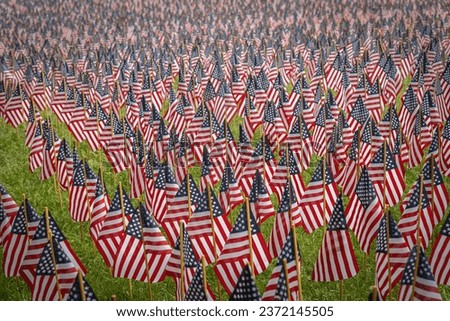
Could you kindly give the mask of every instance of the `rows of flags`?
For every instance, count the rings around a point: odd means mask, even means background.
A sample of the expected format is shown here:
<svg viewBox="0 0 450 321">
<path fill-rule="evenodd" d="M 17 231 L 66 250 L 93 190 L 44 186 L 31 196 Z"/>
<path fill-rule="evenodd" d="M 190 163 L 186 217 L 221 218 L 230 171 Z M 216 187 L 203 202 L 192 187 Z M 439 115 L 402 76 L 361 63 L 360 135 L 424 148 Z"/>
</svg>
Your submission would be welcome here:
<svg viewBox="0 0 450 321">
<path fill-rule="evenodd" d="M 299 227 L 309 234 L 323 227 L 324 236 L 311 277 L 315 281 L 339 281 L 355 276 L 359 270 L 348 231 L 353 231 L 360 249 L 368 254 L 376 240 L 376 283 L 379 296 L 384 300 L 396 284 L 400 283 L 399 299 L 440 300 L 437 283 L 449 285 L 448 223 L 443 221 L 450 198 L 443 177 L 450 176 L 450 79 L 449 38 L 444 33 L 446 20 L 437 21 L 431 11 L 409 1 L 404 10 L 423 12 L 417 22 L 405 21 L 393 9 L 386 17 L 368 21 L 340 23 L 337 32 L 324 32 L 325 25 L 303 20 L 305 29 L 292 23 L 281 32 L 275 24 L 266 31 L 253 25 L 258 32 L 241 31 L 242 38 L 227 37 L 226 27 L 211 18 L 211 30 L 225 31 L 193 38 L 199 27 L 190 26 L 185 33 L 152 32 L 147 39 L 159 39 L 149 46 L 136 24 L 141 18 L 132 17 L 126 37 L 116 37 L 86 28 L 85 33 L 75 34 L 67 28 L 52 35 L 53 25 L 42 40 L 27 38 L 0 54 L 0 116 L 14 129 L 25 122 L 25 144 L 29 149 L 29 172 L 39 172 L 41 181 L 55 176 L 58 189 L 69 193 L 69 215 L 74 222 L 90 222 L 90 237 L 114 276 L 155 284 L 168 276 L 175 279 L 177 300 L 216 299 L 205 279 L 206 265 L 211 265 L 222 287 L 232 299 L 301 299 L 301 256 L 294 232 Z M 94 298 L 84 278 L 85 270 L 48 213 L 40 219 L 26 199 L 20 208 L 2 188 L 0 241 L 3 247 L 5 275 L 22 276 L 30 287 L 35 300 Z M 89 164 L 92 160 L 80 158 L 76 145 L 83 142 L 106 159 L 113 173 L 127 172 L 130 185 L 128 193 L 119 184 L 110 200 L 101 170 L 96 174 Z M 274 259 L 277 263 L 264 294 L 257 293 L 254 278 L 266 270 Z M 420 168 L 420 175 L 404 198 L 406 168 Z M 268 242 L 264 239 L 260 227 L 269 217 L 274 219 Z M 389 209 L 399 204 L 401 216 L 398 222 L 389 215 Z M 174 5 L 161 11 L 185 12 L 186 7 Z M 195 166 L 200 169 L 198 184 L 190 172 Z M 306 169 L 314 172 L 308 184 L 303 183 Z M 433 232 L 443 222 L 440 235 L 433 241 Z M 61 126 L 66 126 L 71 136 L 62 138 Z M 50 41 L 64 31 L 62 42 Z M 423 253 L 433 243 L 429 260 Z M 130 5 L 121 10 L 135 12 L 138 8 Z M 230 213 L 238 213 L 232 225 Z M 141 200 L 135 208 L 130 199 Z M 350 198 L 344 209 L 343 196 Z M 201 13 L 205 5 L 196 5 Z"/>
</svg>

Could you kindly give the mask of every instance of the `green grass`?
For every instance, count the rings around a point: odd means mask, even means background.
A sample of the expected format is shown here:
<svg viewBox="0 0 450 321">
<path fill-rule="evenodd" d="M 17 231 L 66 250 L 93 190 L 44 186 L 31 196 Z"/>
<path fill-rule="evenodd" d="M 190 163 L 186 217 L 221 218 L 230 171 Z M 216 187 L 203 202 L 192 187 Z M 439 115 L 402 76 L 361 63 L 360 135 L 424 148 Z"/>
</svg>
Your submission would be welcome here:
<svg viewBox="0 0 450 321">
<path fill-rule="evenodd" d="M 113 277 L 90 239 L 88 223 L 76 223 L 71 220 L 68 210 L 68 192 L 62 192 L 62 207 L 59 201 L 59 196 L 52 179 L 45 181 L 39 181 L 39 171 L 31 174 L 28 170 L 28 149 L 24 144 L 25 125 L 23 123 L 16 131 L 0 120 L 0 182 L 7 190 L 18 204 L 22 202 L 24 193 L 37 212 L 42 214 L 47 206 L 77 254 L 88 269 L 86 278 L 100 300 L 109 300 L 113 294 L 120 300 L 149 300 L 147 284 Z M 305 300 L 340 300 L 340 282 L 312 282 L 310 276 L 323 238 L 324 228 L 319 229 L 308 235 L 299 227 L 296 231 L 302 257 L 302 276 L 303 295 Z M 360 271 L 355 277 L 342 282 L 344 300 L 366 300 L 374 282 L 375 252 L 374 243 L 369 256 L 364 254 L 359 248 L 356 238 L 351 232 L 352 241 Z M 125 190 L 129 192 L 129 184 L 126 172 L 114 175 L 103 153 L 90 151 L 86 143 L 77 146 L 81 157 L 85 157 L 91 167 L 97 172 L 101 163 L 104 173 L 105 183 L 111 199 L 119 181 L 123 184 Z M 25 283 L 19 278 L 6 278 L 0 268 L 0 300 L 31 300 L 31 295 Z M 152 285 L 153 300 L 175 300 L 175 286 L 172 278 L 166 278 L 163 282 Z M 256 277 L 259 292 L 263 293 L 275 263 L 275 259 L 266 271 Z M 405 194 L 419 175 L 420 166 L 407 171 Z M 207 268 L 208 283 L 218 299 L 218 282 L 211 267 Z M 318 159 L 314 157 L 309 168 L 302 174 L 305 184 L 308 184 Z M 273 217 L 261 224 L 262 232 L 267 242 L 273 223 Z M 55 127 L 60 137 L 66 137 L 72 146 L 73 140 L 65 126 L 59 124 Z M 238 137 L 238 125 L 243 121 L 236 116 L 230 125 L 234 137 Z M 450 287 L 439 286 L 444 300 L 450 300 Z M 190 172 L 198 184 L 200 175 L 200 168 L 191 168 Z M 399 204 L 390 210 L 398 222 L 400 216 Z M 257 144 L 261 136 L 261 131 L 259 127 L 252 140 L 253 145 Z M 230 217 L 233 224 L 240 207 L 236 207 Z M 222 288 L 219 293 L 222 300 L 228 299 Z M 56 123 L 54 116 L 43 113 L 44 118 L 48 116 Z M 275 197 L 271 197 L 276 210 L 278 206 Z M 446 186 L 450 187 L 450 179 L 444 178 Z M 398 290 L 398 286 L 393 290 L 394 299 Z M 344 198 L 344 205 L 348 204 L 348 198 Z M 133 204 L 137 206 L 137 200 L 133 200 Z M 405 90 L 408 81 L 403 84 Z M 132 286 L 132 293 L 130 293 L 130 282 Z M 214 190 L 218 192 L 218 185 Z M 168 107 L 165 103 L 164 110 Z M 429 256 L 430 249 L 426 252 Z"/>
</svg>

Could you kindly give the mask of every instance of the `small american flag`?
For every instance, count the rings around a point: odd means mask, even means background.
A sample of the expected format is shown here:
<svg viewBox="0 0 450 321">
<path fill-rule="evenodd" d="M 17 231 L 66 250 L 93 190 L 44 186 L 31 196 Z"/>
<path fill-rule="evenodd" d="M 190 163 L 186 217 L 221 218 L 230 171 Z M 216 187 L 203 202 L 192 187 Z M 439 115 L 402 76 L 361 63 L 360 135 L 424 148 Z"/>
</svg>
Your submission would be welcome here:
<svg viewBox="0 0 450 321">
<path fill-rule="evenodd" d="M 344 210 L 341 193 L 337 199 L 334 207 L 333 212 L 328 224 L 326 233 L 315 264 L 313 269 L 311 278 L 315 281 L 324 281 L 328 282 L 347 279 L 353 277 L 359 272 L 359 268 L 357 264 L 356 259 L 351 242 L 344 213 Z"/>
<path fill-rule="evenodd" d="M 251 241 L 251 245 L 253 256 L 254 275 L 257 275 L 263 272 L 269 265 L 271 258 L 267 246 L 254 216 L 252 212 L 247 213 L 247 206 L 243 206 L 240 211 L 229 237 L 214 268 L 216 275 L 227 293 L 231 294 L 236 285 L 240 274 L 245 265 L 249 263 L 250 257 L 248 222 L 247 215 L 250 217 Z"/>
<path fill-rule="evenodd" d="M 441 301 L 442 299 L 428 261 L 422 249 L 420 247 L 420 253 L 418 254 L 417 246 L 413 246 L 411 250 L 409 257 L 404 270 L 399 291 L 398 298 L 399 301 L 408 301 L 412 300 L 417 301 Z M 419 255 L 417 267 L 416 265 L 417 259 L 417 255 Z"/>
<path fill-rule="evenodd" d="M 85 279 L 86 278 L 82 277 L 82 285 L 80 286 L 79 278 L 76 278 L 74 283 L 73 284 L 71 289 L 66 298 L 66 301 L 82 301 L 83 296 L 82 295 L 82 288 L 84 291 L 84 296 L 86 301 L 98 301 L 98 300 L 93 290 Z"/>
<path fill-rule="evenodd" d="M 78 273 L 76 268 L 70 259 L 66 254 L 63 248 L 59 245 L 58 241 L 52 238 L 52 239 L 48 241 L 43 250 L 36 267 L 36 275 L 32 289 L 32 301 L 51 301 L 64 300 L 70 291 L 74 282 L 77 277 Z"/>
<path fill-rule="evenodd" d="M 450 265 L 448 264 L 450 257 L 450 214 L 446 219 L 438 236 L 434 244 L 433 249 L 431 253 L 430 260 L 431 267 L 434 274 L 436 278 L 437 283 L 446 285 L 450 285 Z"/>
<path fill-rule="evenodd" d="M 375 257 L 376 263 L 376 284 L 379 296 L 384 301 L 389 293 L 389 282 L 390 282 L 391 289 L 401 280 L 401 276 L 409 255 L 410 250 L 398 228 L 396 223 L 389 212 L 387 215 L 383 216 L 379 227 L 376 245 L 376 253 Z"/>
<path fill-rule="evenodd" d="M 250 267 L 247 263 L 243 268 L 243 269 L 231 294 L 229 300 L 232 301 L 260 301 L 261 297 L 255 281 L 250 271 Z"/>
<path fill-rule="evenodd" d="M 355 193 L 350 196 L 350 201 L 346 208 L 345 215 L 349 226 L 355 234 L 357 238 L 361 248 L 365 253 L 369 252 L 371 243 L 376 236 L 378 227 L 383 214 L 383 209 L 380 201 L 376 195 L 375 190 L 371 181 L 366 167 L 363 167 L 359 180 L 356 186 Z"/>
</svg>

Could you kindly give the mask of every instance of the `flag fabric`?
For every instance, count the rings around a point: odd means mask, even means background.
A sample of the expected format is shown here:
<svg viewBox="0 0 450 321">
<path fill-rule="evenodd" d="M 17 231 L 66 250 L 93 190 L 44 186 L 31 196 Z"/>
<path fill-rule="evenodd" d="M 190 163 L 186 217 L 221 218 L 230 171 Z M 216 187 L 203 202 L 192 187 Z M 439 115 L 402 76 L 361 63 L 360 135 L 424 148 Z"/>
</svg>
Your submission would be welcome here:
<svg viewBox="0 0 450 321">
<path fill-rule="evenodd" d="M 71 186 L 69 188 L 69 211 L 72 219 L 77 222 L 89 221 L 90 217 L 90 204 L 88 194 L 87 183 L 87 179 L 85 173 L 85 161 L 81 161 L 83 162 L 79 162 L 75 169 Z"/>
<path fill-rule="evenodd" d="M 101 179 L 101 172 L 97 177 L 97 181 L 96 185 L 95 196 L 90 206 L 91 217 L 90 222 L 90 235 L 93 241 L 97 242 L 98 238 L 108 211 L 110 206 L 109 199 L 107 195 L 106 190 Z"/>
<path fill-rule="evenodd" d="M 51 238 L 44 247 L 36 267 L 36 274 L 32 290 L 32 301 L 51 301 L 64 300 L 70 291 L 74 282 L 77 277 L 78 273 L 76 268 L 57 240 Z"/>
<path fill-rule="evenodd" d="M 207 265 L 216 261 L 220 254 L 228 238 L 231 229 L 231 225 L 224 213 L 211 187 L 209 187 L 203 194 L 186 226 L 186 229 L 190 236 L 194 252 L 199 262 L 203 256 Z"/>
<path fill-rule="evenodd" d="M 316 262 L 313 269 L 311 279 L 314 281 L 323 281 L 327 282 L 347 279 L 353 277 L 359 272 L 359 268 L 356 259 L 351 242 L 346 221 L 341 193 L 337 199 L 330 219 L 327 228 Z"/>
<path fill-rule="evenodd" d="M 371 243 L 376 236 L 377 235 L 378 227 L 383 215 L 383 208 L 381 203 L 377 196 L 366 167 L 363 167 L 359 180 L 356 186 L 355 193 L 350 196 L 349 203 L 346 208 L 345 213 L 349 228 L 355 233 L 361 249 L 364 253 L 369 253 Z"/>
<path fill-rule="evenodd" d="M 226 216 L 237 206 L 243 203 L 244 201 L 241 190 L 235 178 L 233 169 L 228 162 L 226 162 L 223 174 L 221 181 L 219 197 L 219 202 L 223 211 Z"/>
<path fill-rule="evenodd" d="M 386 215 L 382 217 L 380 224 L 376 244 L 375 266 L 376 278 L 376 283 L 378 294 L 381 300 L 386 300 L 386 298 L 389 293 L 389 285 L 393 289 L 395 286 L 401 279 L 403 271 L 409 256 L 410 250 L 397 226 L 397 225 L 390 212 Z"/>
<path fill-rule="evenodd" d="M 283 247 L 293 224 L 296 228 L 301 225 L 301 218 L 297 198 L 294 191 L 293 185 L 290 178 L 287 178 L 282 199 L 277 212 L 269 238 L 268 245 L 271 257 L 278 257 L 283 249 Z"/>
<path fill-rule="evenodd" d="M 264 184 L 262 176 L 258 170 L 256 169 L 251 190 L 249 196 L 250 209 L 255 216 L 259 224 L 260 224 L 270 217 L 276 215 L 268 192 Z"/>
<path fill-rule="evenodd" d="M 242 272 L 241 272 L 234 288 L 230 296 L 229 301 L 260 301 L 261 297 L 255 282 L 254 278 L 250 272 L 250 268 L 247 263 L 243 268 Z"/>
<path fill-rule="evenodd" d="M 279 253 L 277 262 L 273 270 L 270 278 L 263 295 L 262 300 L 269 301 L 280 300 L 282 301 L 293 300 L 298 297 L 299 287 L 298 280 L 299 276 L 298 274 L 301 262 L 300 261 L 301 255 L 297 245 L 294 245 L 294 238 L 293 233 L 296 232 L 291 229 L 288 234 L 282 248 L 282 251 Z M 291 298 L 288 297 L 287 292 L 288 287 L 290 290 Z M 298 254 L 294 253 L 296 248 L 298 249 Z M 286 260 L 286 268 L 282 261 Z M 285 275 L 287 270 L 287 276 Z"/>
<path fill-rule="evenodd" d="M 98 300 L 93 290 L 85 279 L 86 278 L 82 277 L 82 283 L 80 286 L 79 278 L 76 278 L 65 300 L 68 301 L 82 301 L 83 295 L 84 295 L 85 301 L 98 301 Z M 84 291 L 84 294 L 81 292 Z"/>
<path fill-rule="evenodd" d="M 186 295 L 184 299 L 186 301 L 211 301 L 215 300 L 214 296 L 210 295 L 213 293 L 210 289 L 204 287 L 204 273 L 201 264 L 197 269 L 187 291 Z"/>
<path fill-rule="evenodd" d="M 302 228 L 308 233 L 312 232 L 325 224 L 324 217 L 327 222 L 331 216 L 338 194 L 338 188 L 332 176 L 330 169 L 323 160 L 320 160 L 304 193 L 299 202 Z"/>
<path fill-rule="evenodd" d="M 15 202 L 10 195 L 2 185 L 0 185 L 0 206 L 1 214 L 2 218 L 0 222 L 0 245 L 3 245 L 5 241 L 11 230 L 12 226 L 13 220 L 19 209 L 18 205 Z"/>
<path fill-rule="evenodd" d="M 426 188 L 421 186 L 420 176 L 413 185 L 407 197 L 403 201 L 400 208 L 402 214 L 398 224 L 399 229 L 411 249 L 417 242 L 416 238 L 417 236 L 417 231 L 419 228 L 423 247 L 427 248 L 433 232 L 436 223 L 427 194 Z M 418 216 L 420 206 L 420 220 Z"/>
<path fill-rule="evenodd" d="M 412 300 L 417 301 L 441 301 L 442 299 L 438 288 L 427 259 L 421 248 L 419 254 L 417 253 L 418 251 L 417 246 L 413 246 L 410 252 L 403 274 L 398 295 L 398 301 L 408 301 Z M 417 258 L 418 254 L 419 258 Z"/>
<path fill-rule="evenodd" d="M 191 240 L 189 235 L 183 224 L 180 231 L 180 236 L 177 241 L 168 260 L 166 267 L 166 272 L 168 276 L 172 276 L 176 282 L 177 288 L 177 300 L 181 299 L 188 289 L 191 283 L 197 269 L 200 265 L 195 256 Z M 180 283 L 182 277 L 183 279 L 183 284 Z"/>
<path fill-rule="evenodd" d="M 167 211 L 161 224 L 165 231 L 170 243 L 174 245 L 179 236 L 179 232 L 180 221 L 187 223 L 190 217 L 189 213 L 192 214 L 201 198 L 201 194 L 198 189 L 198 188 L 193 179 L 191 173 L 187 176 L 185 176 L 175 196 L 169 205 Z M 189 192 L 189 198 L 188 195 L 188 190 Z"/>
<path fill-rule="evenodd" d="M 378 197 L 383 206 L 388 205 L 391 207 L 395 206 L 400 200 L 404 190 L 405 186 L 403 174 L 391 152 L 390 148 L 387 144 L 383 144 L 378 150 L 367 168 L 372 182 Z"/>
<path fill-rule="evenodd" d="M 149 282 L 154 283 L 162 281 L 166 275 L 166 266 L 172 252 L 172 249 L 160 229 L 154 218 L 145 208 L 141 203 L 140 208 L 140 214 L 142 219 L 143 239 L 146 256 Z"/>
<path fill-rule="evenodd" d="M 19 276 L 19 269 L 25 256 L 29 242 L 33 237 L 39 224 L 40 218 L 29 202 L 25 199 L 14 218 L 11 229 L 11 231 L 6 238 L 4 243 L 2 264 L 3 272 L 6 277 L 10 277 Z"/>
<path fill-rule="evenodd" d="M 450 285 L 450 265 L 448 264 L 450 257 L 450 215 L 448 215 L 444 223 L 440 232 L 435 241 L 430 257 L 430 264 L 437 283 L 445 285 Z"/>
<path fill-rule="evenodd" d="M 116 190 L 110 207 L 103 222 L 102 227 L 98 236 L 97 247 L 105 262 L 109 268 L 113 265 L 115 256 L 119 247 L 121 237 L 129 221 L 131 216 L 134 212 L 134 209 L 126 192 L 122 190 L 120 185 Z"/>
<path fill-rule="evenodd" d="M 450 202 L 450 198 L 441 173 L 438 166 L 437 162 L 432 155 L 425 163 L 422 170 L 423 178 L 423 182 L 431 208 L 432 208 L 433 218 L 432 220 L 434 225 L 438 224 L 442 219 Z"/>
<path fill-rule="evenodd" d="M 257 224 L 254 216 L 250 209 L 246 210 L 248 206 L 243 206 L 240 211 L 226 243 L 216 264 L 214 270 L 219 280 L 227 293 L 231 294 L 237 283 L 242 270 L 248 263 L 252 264 L 250 255 L 252 252 L 254 274 L 257 275 L 264 271 L 268 266 L 271 260 L 268 249 L 261 232 Z M 249 239 L 249 226 L 250 224 L 251 239 Z M 250 217 L 250 222 L 247 218 Z"/>
<path fill-rule="evenodd" d="M 143 228 L 141 222 L 141 215 L 140 210 L 134 210 L 124 232 L 121 236 L 112 267 L 114 277 L 126 278 L 136 280 L 143 282 L 147 282 L 148 280 L 146 255 L 144 250 L 143 233 Z"/>
<path fill-rule="evenodd" d="M 47 225 L 46 218 L 42 217 L 37 228 L 32 240 L 28 246 L 26 253 L 19 271 L 21 277 L 27 284 L 31 291 L 32 290 L 35 282 L 37 265 L 45 247 L 49 244 L 48 234 L 47 229 L 50 229 L 53 241 L 56 241 L 75 267 L 77 271 L 80 270 L 84 276 L 88 272 L 74 251 L 66 238 L 53 218 L 50 213 L 48 216 L 48 228 Z"/>
</svg>

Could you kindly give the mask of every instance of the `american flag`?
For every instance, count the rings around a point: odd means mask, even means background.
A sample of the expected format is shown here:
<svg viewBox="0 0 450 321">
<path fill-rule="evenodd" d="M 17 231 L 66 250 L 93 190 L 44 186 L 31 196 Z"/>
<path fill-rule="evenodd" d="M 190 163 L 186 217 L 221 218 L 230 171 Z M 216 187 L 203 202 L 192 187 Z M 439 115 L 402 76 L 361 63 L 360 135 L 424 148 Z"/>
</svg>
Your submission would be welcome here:
<svg viewBox="0 0 450 321">
<path fill-rule="evenodd" d="M 210 159 L 210 155 L 208 149 L 208 148 L 205 144 L 203 147 L 203 153 L 201 165 L 200 189 L 201 192 L 205 191 L 208 184 L 212 186 L 216 185 L 219 181 L 220 180 L 218 176 L 216 174 L 216 170 L 215 172 L 214 167 Z"/>
<path fill-rule="evenodd" d="M 6 277 L 10 277 L 19 276 L 19 269 L 25 256 L 29 242 L 33 237 L 39 224 L 40 218 L 27 199 L 25 199 L 14 218 L 10 232 L 4 240 L 3 249 L 3 256 L 2 265 L 3 271 Z"/>
<path fill-rule="evenodd" d="M 276 215 L 268 192 L 264 184 L 263 177 L 257 169 L 254 175 L 252 187 L 249 196 L 250 209 L 255 216 L 259 224 L 260 224 L 270 217 Z"/>
<path fill-rule="evenodd" d="M 313 145 L 312 138 L 308 130 L 304 117 L 300 114 L 299 116 L 293 119 L 293 124 L 291 129 L 287 137 L 285 142 L 289 144 L 290 148 L 293 152 L 297 159 L 302 171 L 308 168 L 310 163 L 311 157 L 313 153 Z"/>
<path fill-rule="evenodd" d="M 375 189 L 371 181 L 366 167 L 363 167 L 359 180 L 356 186 L 355 193 L 350 196 L 350 201 L 346 208 L 345 213 L 349 228 L 354 232 L 360 245 L 360 247 L 365 253 L 369 252 L 371 243 L 376 236 L 378 227 L 383 215 L 383 210 L 382 205 L 376 194 Z"/>
<path fill-rule="evenodd" d="M 61 231 L 53 217 L 49 213 L 48 217 L 48 230 L 47 226 L 46 217 L 41 218 L 33 238 L 28 246 L 26 253 L 19 271 L 20 275 L 32 291 L 35 282 L 36 272 L 36 268 L 45 246 L 49 244 L 48 233 L 49 228 L 54 242 L 58 242 L 59 246 L 63 249 L 65 254 L 75 266 L 76 270 L 80 270 L 83 275 L 88 272 L 70 245 L 68 241 Z"/>
<path fill-rule="evenodd" d="M 253 273 L 257 275 L 263 272 L 268 266 L 271 260 L 268 249 L 261 232 L 257 224 L 254 216 L 248 206 L 243 206 L 240 211 L 228 239 L 214 268 L 216 275 L 227 293 L 231 294 L 235 286 L 244 265 L 248 263 L 252 264 L 254 269 Z M 250 222 L 247 220 L 250 216 Z M 253 258 L 253 262 L 249 261 Z"/>
<path fill-rule="evenodd" d="M 447 189 L 443 180 L 443 177 L 440 171 L 437 163 L 435 159 L 431 156 L 425 163 L 422 170 L 424 187 L 433 212 L 433 224 L 438 224 L 443 218 L 449 203 L 450 199 Z"/>
<path fill-rule="evenodd" d="M 260 301 L 261 297 L 254 278 L 251 273 L 250 268 L 247 263 L 243 268 L 237 280 L 236 284 L 232 290 L 229 300 L 232 301 Z"/>
<path fill-rule="evenodd" d="M 401 279 L 402 273 L 408 258 L 410 250 L 398 228 L 396 223 L 389 211 L 382 219 L 380 223 L 376 244 L 376 253 L 375 257 L 376 267 L 376 284 L 379 296 L 382 300 L 386 300 L 386 298 L 389 293 Z"/>
<path fill-rule="evenodd" d="M 121 184 L 119 185 L 115 193 L 109 209 L 103 222 L 102 227 L 98 236 L 97 247 L 107 266 L 111 267 L 113 265 L 114 259 L 120 244 L 120 240 L 131 216 L 134 212 L 134 209 L 126 192 L 122 190 Z"/>
<path fill-rule="evenodd" d="M 317 259 L 313 269 L 311 279 L 315 281 L 325 281 L 327 282 L 348 279 L 356 275 L 359 271 L 355 256 L 351 242 L 346 221 L 344 214 L 344 210 L 341 193 L 339 194 L 330 219 L 327 228 Z"/>
<path fill-rule="evenodd" d="M 90 223 L 90 235 L 93 241 L 97 242 L 98 238 L 108 211 L 110 206 L 110 202 L 103 183 L 101 177 L 101 173 L 98 174 L 96 185 L 95 196 L 92 201 L 90 207 L 91 214 Z"/>
<path fill-rule="evenodd" d="M 113 271 L 113 276 L 116 277 L 127 278 L 144 282 L 148 281 L 146 254 L 144 249 L 143 234 L 143 227 L 141 223 L 141 215 L 140 210 L 134 210 L 124 232 L 121 236 L 117 250 L 114 258 L 114 262 L 112 267 Z"/>
<path fill-rule="evenodd" d="M 185 177 L 180 186 L 180 187 L 172 201 L 168 205 L 167 212 L 161 224 L 165 231 L 170 243 L 174 245 L 179 235 L 179 222 L 182 221 L 185 223 L 189 221 L 189 213 L 192 213 L 195 209 L 196 204 L 201 200 L 201 194 L 190 173 L 189 175 Z M 188 200 L 188 190 L 190 198 Z M 191 207 L 189 210 L 189 203 Z"/>
<path fill-rule="evenodd" d="M 74 282 L 65 300 L 68 301 L 82 301 L 84 297 L 85 302 L 86 301 L 98 301 L 98 300 L 93 290 L 85 279 L 84 277 L 81 277 L 82 284 L 80 284 L 80 277 L 77 277 Z M 85 292 L 82 294 L 83 290 Z"/>
<path fill-rule="evenodd" d="M 71 157 L 71 152 L 65 139 L 64 137 L 61 142 L 61 144 L 56 157 L 56 168 L 59 185 L 60 186 L 62 190 L 67 190 L 69 187 L 69 180 L 68 165 L 67 158 Z"/>
<path fill-rule="evenodd" d="M 241 190 L 235 178 L 233 169 L 228 162 L 226 162 L 221 182 L 220 189 L 219 198 L 219 202 L 223 211 L 225 215 L 228 215 L 232 210 L 234 208 L 240 204 L 242 204 L 244 201 Z"/>
<path fill-rule="evenodd" d="M 361 126 L 366 122 L 369 117 L 369 113 L 365 105 L 362 97 L 360 96 L 359 95 L 350 113 L 347 121 L 352 131 L 353 132 L 354 132 Z"/>
<path fill-rule="evenodd" d="M 436 223 L 436 219 L 433 215 L 431 205 L 428 198 L 426 189 L 423 185 L 423 181 L 419 177 L 413 185 L 407 196 L 403 201 L 400 208 L 402 214 L 398 226 L 401 232 L 409 246 L 411 249 L 417 242 L 417 231 L 419 228 L 423 248 L 427 247 L 431 238 Z M 419 206 L 420 208 L 420 220 L 419 217 Z"/>
<path fill-rule="evenodd" d="M 419 107 L 416 95 L 412 86 L 410 85 L 406 91 L 402 99 L 402 107 L 399 114 L 399 120 L 402 127 L 404 133 L 407 139 L 410 139 L 413 133 L 416 116 L 419 110 Z"/>
<path fill-rule="evenodd" d="M 417 253 L 418 251 L 417 246 L 413 246 L 410 253 L 404 270 L 398 295 L 398 301 L 408 301 L 412 300 L 417 301 L 441 301 L 442 299 L 428 261 L 421 247 L 419 254 Z M 419 258 L 417 258 L 418 254 Z"/>
<path fill-rule="evenodd" d="M 156 283 L 161 281 L 165 278 L 166 266 L 172 251 L 171 247 L 163 235 L 158 225 L 151 214 L 147 211 L 143 205 L 141 204 L 139 208 L 142 221 L 143 235 L 143 239 L 147 262 L 149 279 L 150 283 Z"/>
<path fill-rule="evenodd" d="M 5 112 L 5 121 L 15 128 L 17 128 L 24 120 L 26 115 L 25 114 L 23 98 L 23 93 L 21 89 L 20 84 L 17 84 L 14 90 L 6 103 Z"/>
<path fill-rule="evenodd" d="M 295 231 L 291 229 L 288 234 L 278 258 L 277 262 L 273 270 L 270 278 L 263 295 L 262 300 L 271 301 L 276 299 L 285 301 L 292 300 L 296 297 L 298 297 L 299 287 L 298 279 L 300 274 L 298 274 L 301 262 L 299 262 L 301 257 L 300 251 L 298 245 L 294 245 L 295 239 L 293 235 Z M 288 297 L 287 292 L 287 287 L 289 287 L 291 298 Z M 294 253 L 296 249 L 298 249 L 298 253 Z M 284 260 L 286 263 L 286 268 L 283 262 Z M 286 275 L 286 270 L 288 274 Z"/>
<path fill-rule="evenodd" d="M 152 207 L 154 216 L 156 221 L 160 223 L 164 221 L 164 218 L 167 213 L 167 204 L 171 203 L 179 188 L 178 184 L 176 182 L 171 169 L 167 164 L 163 164 L 160 168 L 154 184 L 154 189 L 152 197 Z"/>
<path fill-rule="evenodd" d="M 382 203 L 383 206 L 388 205 L 393 208 L 400 200 L 405 186 L 403 174 L 391 152 L 389 146 L 385 143 L 379 148 L 371 162 L 367 168 L 372 182 L 378 197 Z"/>
<path fill-rule="evenodd" d="M 283 192 L 288 176 L 292 179 L 294 193 L 299 197 L 300 197 L 304 194 L 305 188 L 301 175 L 301 171 L 299 167 L 298 163 L 293 151 L 291 149 L 289 144 L 284 151 L 282 155 L 271 181 L 271 186 L 277 197 L 278 201 L 280 201 L 282 197 Z"/>
<path fill-rule="evenodd" d="M 445 285 L 450 285 L 450 265 L 448 264 L 450 257 L 450 215 L 446 219 L 439 234 L 434 244 L 433 249 L 430 256 L 430 263 L 431 267 L 436 279 L 437 283 Z"/>
<path fill-rule="evenodd" d="M 43 160 L 43 152 L 45 145 L 43 126 L 42 122 L 39 122 L 36 128 L 28 159 L 30 172 L 34 172 L 34 171 L 42 166 Z"/>
<path fill-rule="evenodd" d="M 58 152 L 60 146 L 60 142 L 58 137 L 52 127 L 51 125 L 50 128 L 46 132 L 45 138 L 46 142 L 42 153 L 43 157 L 42 168 L 41 167 L 40 179 L 45 180 L 51 177 L 55 173 L 56 169 L 56 155 Z"/>
<path fill-rule="evenodd" d="M 2 219 L 0 221 L 0 245 L 3 245 L 8 235 L 10 234 L 14 218 L 18 211 L 19 207 L 12 198 L 5 188 L 0 184 L 0 207 Z"/>
<path fill-rule="evenodd" d="M 37 263 L 34 282 L 32 288 L 32 301 L 51 301 L 64 300 L 70 291 L 75 280 L 77 278 L 78 272 L 75 266 L 68 255 L 65 253 L 64 249 L 60 246 L 59 242 L 52 237 L 43 248 L 42 253 Z"/>
<path fill-rule="evenodd" d="M 332 176 L 330 169 L 322 158 L 319 162 L 306 189 L 299 202 L 302 228 L 308 233 L 312 232 L 324 224 L 324 217 L 327 222 L 331 216 L 338 194 L 338 188 Z"/>
<path fill-rule="evenodd" d="M 83 130 L 86 117 L 85 112 L 85 98 L 84 94 L 75 89 L 75 107 L 70 119 L 68 126 L 68 128 L 73 135 L 76 140 L 81 143 L 85 138 L 84 132 Z"/>
<path fill-rule="evenodd" d="M 207 265 L 216 261 L 220 254 L 228 238 L 231 229 L 231 225 L 223 211 L 211 187 L 208 187 L 204 192 L 198 203 L 192 216 L 186 226 L 186 229 L 190 236 L 194 251 L 199 261 L 203 256 Z"/>
<path fill-rule="evenodd" d="M 211 301 L 216 300 L 212 293 L 207 284 L 207 288 L 205 289 L 204 271 L 201 265 L 197 268 L 187 291 L 186 295 L 184 299 L 186 301 Z"/>
<path fill-rule="evenodd" d="M 84 161 L 79 162 L 75 169 L 73 178 L 71 186 L 69 188 L 69 210 L 71 217 L 74 221 L 80 222 L 85 221 L 89 221 L 90 217 L 90 205 L 88 196 L 87 183 L 84 171 Z"/>
<path fill-rule="evenodd" d="M 177 284 L 177 299 L 183 298 L 189 287 L 195 274 L 196 269 L 202 265 L 197 260 L 195 256 L 191 240 L 189 235 L 185 228 L 183 222 L 181 227 L 180 236 L 177 241 L 168 260 L 166 267 L 166 273 L 174 278 Z"/>
<path fill-rule="evenodd" d="M 268 242 L 269 252 L 272 257 L 278 257 L 282 250 L 293 224 L 296 228 L 301 225 L 301 217 L 297 199 L 290 176 L 286 181 L 282 198 L 276 215 Z"/>
</svg>

